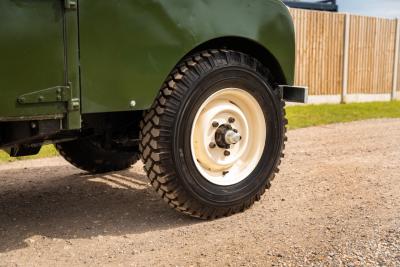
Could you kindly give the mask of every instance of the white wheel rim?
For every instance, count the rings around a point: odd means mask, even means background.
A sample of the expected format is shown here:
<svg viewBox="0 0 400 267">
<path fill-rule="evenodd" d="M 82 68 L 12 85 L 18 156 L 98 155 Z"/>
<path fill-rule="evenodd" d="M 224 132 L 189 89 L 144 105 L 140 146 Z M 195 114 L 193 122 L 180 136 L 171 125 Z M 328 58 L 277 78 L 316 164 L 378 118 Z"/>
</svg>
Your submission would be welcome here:
<svg viewBox="0 0 400 267">
<path fill-rule="evenodd" d="M 262 156 L 264 150 L 266 139 L 266 125 L 264 115 L 259 103 L 251 94 L 244 90 L 236 88 L 225 88 L 208 97 L 199 109 L 194 119 L 191 131 L 191 150 L 193 159 L 196 166 L 201 175 L 210 182 L 217 185 L 226 186 L 232 185 L 240 182 L 250 175 L 254 170 L 258 164 Z M 216 130 L 220 127 L 229 127 L 229 125 L 238 132 L 241 138 L 237 143 L 231 144 L 229 149 L 220 147 L 217 143 L 215 136 Z M 213 122 L 218 122 L 218 127 L 213 126 Z M 226 150 L 231 154 L 227 156 L 224 154 Z M 228 118 L 233 118 L 234 122 L 230 122 Z M 215 147 L 209 144 L 214 143 Z M 222 140 L 232 140 L 227 138 Z"/>
</svg>

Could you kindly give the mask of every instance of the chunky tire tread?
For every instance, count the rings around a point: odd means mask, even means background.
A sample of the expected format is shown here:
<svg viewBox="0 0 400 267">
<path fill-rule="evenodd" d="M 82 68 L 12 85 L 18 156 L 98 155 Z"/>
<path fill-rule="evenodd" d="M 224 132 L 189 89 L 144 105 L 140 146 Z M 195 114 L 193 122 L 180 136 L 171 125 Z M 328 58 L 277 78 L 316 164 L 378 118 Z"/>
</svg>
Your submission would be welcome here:
<svg viewBox="0 0 400 267">
<path fill-rule="evenodd" d="M 134 152 L 130 153 L 117 151 L 109 151 L 90 143 L 90 140 L 79 140 L 56 144 L 55 147 L 64 159 L 76 167 L 93 174 L 103 173 L 123 170 L 128 168 L 139 160 L 139 152 Z"/>
<path fill-rule="evenodd" d="M 245 54 L 230 50 L 207 50 L 188 57 L 173 70 L 163 85 L 158 95 L 151 108 L 143 112 L 143 118 L 140 124 L 140 141 L 139 149 L 144 166 L 145 173 L 146 172 L 151 184 L 158 194 L 174 209 L 182 213 L 195 217 L 203 219 L 213 219 L 228 216 L 245 210 L 252 206 L 255 201 L 259 201 L 266 190 L 270 188 L 271 182 L 279 171 L 280 160 L 277 161 L 274 171 L 266 181 L 264 186 L 253 196 L 249 198 L 241 204 L 233 207 L 205 207 L 198 201 L 189 195 L 178 182 L 174 168 L 170 163 L 171 155 L 172 129 L 176 114 L 176 110 L 189 88 L 190 81 L 194 81 L 203 72 L 216 66 L 221 67 L 231 64 L 245 65 L 272 81 L 271 73 L 259 62 L 255 59 Z M 282 118 L 283 137 L 281 141 L 282 152 L 284 148 L 284 143 L 287 139 L 286 134 L 285 103 L 280 97 L 279 87 L 275 84 L 274 88 L 276 97 L 279 97 Z"/>
</svg>

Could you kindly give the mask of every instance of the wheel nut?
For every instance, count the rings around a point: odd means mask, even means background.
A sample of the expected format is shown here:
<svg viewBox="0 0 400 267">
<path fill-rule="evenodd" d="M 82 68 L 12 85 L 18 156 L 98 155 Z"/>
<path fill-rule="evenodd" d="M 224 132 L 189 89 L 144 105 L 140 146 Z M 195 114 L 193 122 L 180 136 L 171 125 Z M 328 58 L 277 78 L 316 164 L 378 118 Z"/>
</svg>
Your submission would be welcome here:
<svg viewBox="0 0 400 267">
<path fill-rule="evenodd" d="M 230 152 L 227 150 L 225 150 L 224 153 L 225 156 L 230 156 Z"/>
<path fill-rule="evenodd" d="M 237 129 L 233 129 L 233 132 L 238 133 L 238 130 Z"/>
<path fill-rule="evenodd" d="M 219 126 L 219 123 L 215 121 L 212 123 L 212 126 L 216 128 L 217 127 Z"/>
<path fill-rule="evenodd" d="M 235 122 L 235 118 L 231 117 L 229 117 L 228 122 L 230 123 L 234 123 Z"/>
<path fill-rule="evenodd" d="M 212 141 L 209 145 L 210 148 L 215 148 L 216 146 L 217 145 L 213 142 Z"/>
</svg>

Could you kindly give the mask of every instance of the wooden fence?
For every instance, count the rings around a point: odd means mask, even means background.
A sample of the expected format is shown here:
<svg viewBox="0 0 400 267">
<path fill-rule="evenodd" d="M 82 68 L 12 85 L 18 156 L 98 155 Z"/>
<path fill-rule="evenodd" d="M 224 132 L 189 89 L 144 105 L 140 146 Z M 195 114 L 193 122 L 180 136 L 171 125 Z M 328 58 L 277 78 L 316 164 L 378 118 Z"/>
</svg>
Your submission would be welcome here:
<svg viewBox="0 0 400 267">
<path fill-rule="evenodd" d="M 399 60 L 400 38 L 400 25 L 399 20 L 359 16 L 340 13 L 321 12 L 297 9 L 291 9 L 296 30 L 297 50 L 295 82 L 298 85 L 308 86 L 311 102 L 342 102 L 384 100 L 390 100 L 400 94 L 400 82 L 397 81 L 400 76 Z"/>
</svg>

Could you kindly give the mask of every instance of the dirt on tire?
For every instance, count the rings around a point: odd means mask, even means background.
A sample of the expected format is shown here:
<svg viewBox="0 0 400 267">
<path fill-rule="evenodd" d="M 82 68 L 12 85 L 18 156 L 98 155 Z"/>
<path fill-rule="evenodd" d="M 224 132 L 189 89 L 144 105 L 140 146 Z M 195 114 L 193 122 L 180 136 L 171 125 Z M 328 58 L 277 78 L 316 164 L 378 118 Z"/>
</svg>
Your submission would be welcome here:
<svg viewBox="0 0 400 267">
<path fill-rule="evenodd" d="M 272 187 L 257 204 L 245 212 L 230 217 L 212 221 L 201 221 L 178 213 L 169 208 L 152 189 L 139 162 L 127 171 L 96 175 L 88 175 L 58 158 L 23 161 L 0 165 L 0 266 L 79 266 L 83 265 L 162 266 L 270 266 L 277 265 L 298 266 L 321 265 L 374 266 L 379 265 L 400 266 L 400 119 L 383 119 L 331 125 L 290 131 L 281 171 L 274 181 Z"/>
</svg>

